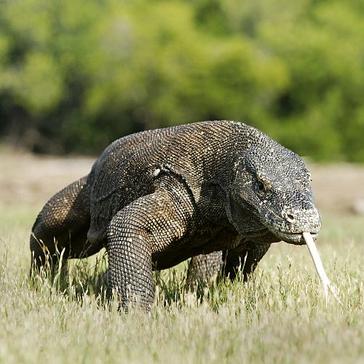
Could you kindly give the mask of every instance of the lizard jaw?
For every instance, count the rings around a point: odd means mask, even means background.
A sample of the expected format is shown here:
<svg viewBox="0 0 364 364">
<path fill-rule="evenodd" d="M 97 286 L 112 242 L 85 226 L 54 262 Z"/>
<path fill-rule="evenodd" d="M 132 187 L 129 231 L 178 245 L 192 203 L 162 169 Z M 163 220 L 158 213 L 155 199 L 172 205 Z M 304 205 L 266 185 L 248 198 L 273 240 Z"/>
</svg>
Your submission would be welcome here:
<svg viewBox="0 0 364 364">
<path fill-rule="evenodd" d="M 298 245 L 302 245 L 306 244 L 305 240 L 303 237 L 303 233 L 293 233 L 278 231 L 277 232 L 276 230 L 275 235 L 283 241 L 290 244 Z M 311 232 L 311 236 L 315 241 L 319 233 L 315 232 Z"/>
</svg>

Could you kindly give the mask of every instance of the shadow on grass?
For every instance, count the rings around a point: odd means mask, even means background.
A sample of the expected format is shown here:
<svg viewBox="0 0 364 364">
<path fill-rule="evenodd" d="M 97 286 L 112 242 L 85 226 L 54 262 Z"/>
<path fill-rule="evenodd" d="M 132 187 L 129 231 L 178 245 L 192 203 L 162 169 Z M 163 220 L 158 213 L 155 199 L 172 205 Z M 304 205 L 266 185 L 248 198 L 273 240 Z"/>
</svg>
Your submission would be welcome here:
<svg viewBox="0 0 364 364">
<path fill-rule="evenodd" d="M 111 292 L 108 287 L 107 278 L 107 260 L 105 254 L 100 254 L 92 259 L 62 261 L 62 257 L 58 257 L 57 263 L 52 267 L 47 265 L 39 271 L 30 273 L 30 285 L 32 289 L 39 291 L 49 291 L 50 294 L 58 294 L 62 295 L 68 299 L 82 303 L 86 297 L 93 298 L 100 307 L 106 307 L 112 297 Z"/>
</svg>

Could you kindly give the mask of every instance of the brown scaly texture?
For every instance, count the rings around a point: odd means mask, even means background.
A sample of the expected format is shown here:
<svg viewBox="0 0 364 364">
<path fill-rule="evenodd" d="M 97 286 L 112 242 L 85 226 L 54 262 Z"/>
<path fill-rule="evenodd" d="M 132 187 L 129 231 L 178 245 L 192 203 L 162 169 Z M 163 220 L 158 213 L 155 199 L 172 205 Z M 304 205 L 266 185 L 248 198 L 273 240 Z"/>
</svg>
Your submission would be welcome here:
<svg viewBox="0 0 364 364">
<path fill-rule="evenodd" d="M 149 309 L 153 303 L 154 289 L 152 270 L 169 268 L 188 258 L 193 257 L 189 270 L 190 274 L 210 275 L 218 269 L 233 279 L 241 267 L 245 278 L 252 272 L 271 244 L 281 240 L 295 244 L 302 244 L 302 232 L 307 231 L 315 235 L 319 232 L 321 220 L 313 202 L 309 173 L 300 157 L 280 145 L 258 130 L 245 124 L 231 121 L 208 121 L 138 133 L 117 140 L 108 147 L 94 164 L 89 175 L 67 187 L 50 199 L 40 213 L 34 225 L 30 244 L 34 263 L 39 267 L 45 263 L 44 245 L 53 258 L 55 253 L 54 240 L 58 245 L 58 250 L 64 249 L 64 257 L 86 257 L 106 246 L 109 262 L 109 276 L 111 287 L 118 294 L 122 308 L 134 303 Z M 202 256 L 211 253 L 210 257 Z"/>
</svg>

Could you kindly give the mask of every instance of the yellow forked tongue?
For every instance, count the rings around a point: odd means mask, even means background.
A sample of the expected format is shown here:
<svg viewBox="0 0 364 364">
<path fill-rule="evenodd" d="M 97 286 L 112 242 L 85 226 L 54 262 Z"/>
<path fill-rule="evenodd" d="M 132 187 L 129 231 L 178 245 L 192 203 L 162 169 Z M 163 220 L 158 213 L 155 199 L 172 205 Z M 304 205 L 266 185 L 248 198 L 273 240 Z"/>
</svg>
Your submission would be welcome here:
<svg viewBox="0 0 364 364">
<path fill-rule="evenodd" d="M 303 237 L 306 243 L 308 248 L 314 264 L 322 284 L 326 301 L 327 304 L 328 298 L 328 291 L 330 290 L 333 295 L 338 302 L 342 304 L 337 291 L 336 286 L 332 285 L 325 271 L 318 251 L 315 243 L 310 233 L 308 232 L 304 232 Z"/>
</svg>

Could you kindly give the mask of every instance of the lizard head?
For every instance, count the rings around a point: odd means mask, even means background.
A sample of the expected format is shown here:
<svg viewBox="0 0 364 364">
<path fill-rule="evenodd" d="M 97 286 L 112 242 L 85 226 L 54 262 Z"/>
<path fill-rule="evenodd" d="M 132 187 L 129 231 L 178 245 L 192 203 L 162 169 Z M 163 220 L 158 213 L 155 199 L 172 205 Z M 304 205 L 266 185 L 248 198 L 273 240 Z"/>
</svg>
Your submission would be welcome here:
<svg viewBox="0 0 364 364">
<path fill-rule="evenodd" d="M 295 244 L 305 244 L 301 233 L 309 232 L 316 238 L 321 226 L 320 217 L 314 204 L 312 191 L 310 174 L 303 161 L 298 155 L 282 146 L 266 136 L 262 133 L 257 141 L 256 139 L 237 159 L 235 163 L 235 176 L 231 187 L 230 208 L 230 220 L 240 234 L 249 238 L 259 237 L 269 234 L 273 241 L 284 241 Z"/>
</svg>

